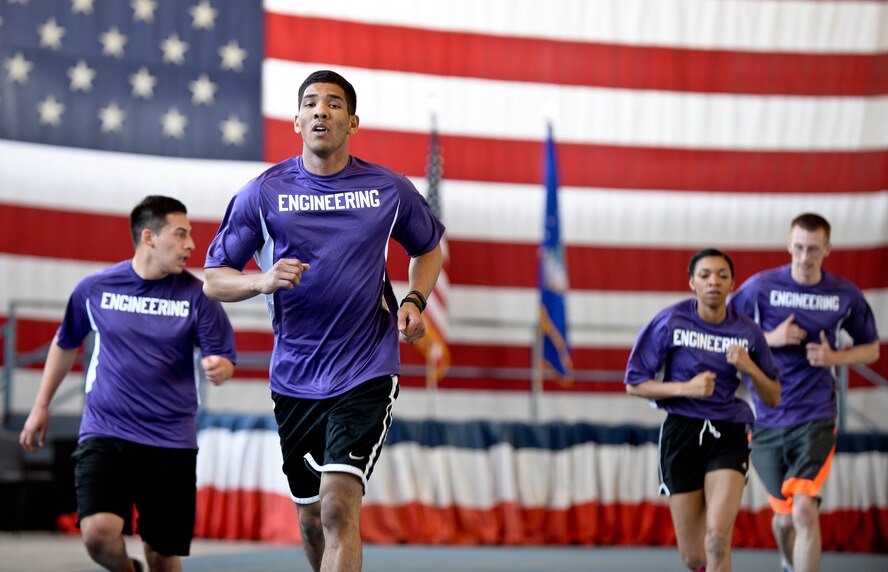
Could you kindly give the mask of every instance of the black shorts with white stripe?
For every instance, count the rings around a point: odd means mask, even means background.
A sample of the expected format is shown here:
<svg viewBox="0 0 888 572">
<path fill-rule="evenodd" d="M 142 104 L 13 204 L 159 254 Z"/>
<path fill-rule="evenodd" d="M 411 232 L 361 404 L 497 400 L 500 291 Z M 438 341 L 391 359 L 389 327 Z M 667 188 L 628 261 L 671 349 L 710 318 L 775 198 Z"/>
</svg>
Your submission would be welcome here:
<svg viewBox="0 0 888 572">
<path fill-rule="evenodd" d="M 735 469 L 747 477 L 749 464 L 749 441 L 746 424 L 733 422 L 691 418 L 669 414 L 661 427 L 659 450 L 660 493 L 667 495 L 689 492 L 703 488 L 706 473 L 721 469 Z"/>
<path fill-rule="evenodd" d="M 339 396 L 318 400 L 296 398 L 272 392 L 283 457 L 283 470 L 287 477 L 291 494 L 297 504 L 309 504 L 319 500 L 320 478 L 322 472 L 339 472 L 352 474 L 361 480 L 365 490 L 391 424 L 393 406 L 399 392 L 398 376 L 383 376 L 366 381 Z"/>
</svg>

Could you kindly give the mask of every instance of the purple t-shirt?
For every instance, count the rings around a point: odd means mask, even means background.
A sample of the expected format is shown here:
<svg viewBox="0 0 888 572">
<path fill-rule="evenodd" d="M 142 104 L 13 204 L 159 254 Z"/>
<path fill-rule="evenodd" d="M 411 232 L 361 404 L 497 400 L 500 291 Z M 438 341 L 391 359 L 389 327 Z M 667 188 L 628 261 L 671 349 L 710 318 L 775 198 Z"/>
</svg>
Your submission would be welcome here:
<svg viewBox="0 0 888 572">
<path fill-rule="evenodd" d="M 688 381 L 700 373 L 710 371 L 716 374 L 715 390 L 709 398 L 692 398 L 678 397 L 655 401 L 656 405 L 669 413 L 694 418 L 746 423 L 752 422 L 754 416 L 750 406 L 736 395 L 741 379 L 745 378 L 748 388 L 753 389 L 752 381 L 726 361 L 726 351 L 732 345 L 739 345 L 747 350 L 752 359 L 768 377 L 777 378 L 777 369 L 761 329 L 750 319 L 729 308 L 725 320 L 717 324 L 707 323 L 697 314 L 697 300 L 692 298 L 664 309 L 641 331 L 631 352 L 624 380 L 626 384 L 639 384 L 651 379 L 680 382 Z"/>
<path fill-rule="evenodd" d="M 92 437 L 114 437 L 152 446 L 172 448 L 196 448 L 197 379 L 194 364 L 194 349 L 198 346 L 204 356 L 219 355 L 234 362 L 236 358 L 233 330 L 221 305 L 207 298 L 202 291 L 202 282 L 187 271 L 157 280 L 144 280 L 132 269 L 132 260 L 126 260 L 85 278 L 76 286 L 69 300 L 63 321 L 57 332 L 58 344 L 63 349 L 77 349 L 91 330 L 96 333 L 94 347 L 86 378 L 86 398 L 80 429 L 80 441 Z"/>
<path fill-rule="evenodd" d="M 280 162 L 244 186 L 231 200 L 221 226 L 207 253 L 206 268 L 227 267 L 242 270 L 252 256 L 264 272 L 281 258 L 295 258 L 311 265 L 298 286 L 266 296 L 266 304 L 273 323 L 275 341 L 270 368 L 270 388 L 277 393 L 299 398 L 320 399 L 338 395 L 374 377 L 398 374 L 400 365 L 397 328 L 397 304 L 386 273 L 386 256 L 390 237 L 398 241 L 412 258 L 434 250 L 445 230 L 410 181 L 386 168 L 351 157 L 345 169 L 329 177 L 312 174 L 303 167 L 301 156 Z"/>
<path fill-rule="evenodd" d="M 772 331 L 792 313 L 796 324 L 807 332 L 808 336 L 801 344 L 771 349 L 779 368 L 782 391 L 781 403 L 775 408 L 757 401 L 757 425 L 770 428 L 786 428 L 817 419 L 832 418 L 838 414 L 834 372 L 831 368 L 811 367 L 807 359 L 806 343 L 820 343 L 820 331 L 825 332 L 832 348 L 836 349 L 836 337 L 839 330 L 845 329 L 858 345 L 878 341 L 874 315 L 860 290 L 851 282 L 824 271 L 820 282 L 812 286 L 799 285 L 791 277 L 791 264 L 761 272 L 746 280 L 732 297 L 728 305 L 758 322 L 764 331 Z"/>
</svg>

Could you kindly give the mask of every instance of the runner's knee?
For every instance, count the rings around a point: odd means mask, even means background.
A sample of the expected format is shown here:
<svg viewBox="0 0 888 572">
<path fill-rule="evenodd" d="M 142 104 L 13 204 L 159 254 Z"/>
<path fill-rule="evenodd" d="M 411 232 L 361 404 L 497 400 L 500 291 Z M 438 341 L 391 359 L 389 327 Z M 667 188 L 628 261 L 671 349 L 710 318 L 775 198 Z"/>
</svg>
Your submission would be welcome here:
<svg viewBox="0 0 888 572">
<path fill-rule="evenodd" d="M 106 553 L 115 549 L 122 536 L 122 526 L 115 521 L 102 515 L 92 515 L 81 520 L 81 535 L 85 546 L 90 555 L 96 555 Z"/>
<path fill-rule="evenodd" d="M 304 542 L 313 545 L 323 541 L 323 532 L 321 524 L 321 516 L 319 503 L 315 503 L 310 505 L 298 505 L 298 516 L 300 528 Z"/>
<path fill-rule="evenodd" d="M 715 559 L 720 561 L 726 557 L 729 547 L 729 542 L 726 534 L 722 531 L 714 529 L 708 529 L 706 535 L 705 542 L 705 546 L 707 554 L 712 555 Z"/>
<path fill-rule="evenodd" d="M 350 525 L 357 515 L 357 511 L 353 501 L 348 495 L 343 495 L 332 493 L 324 496 L 321 502 L 321 520 L 324 528 L 331 529 L 338 529 L 342 527 Z"/>
<path fill-rule="evenodd" d="M 775 531 L 779 531 L 783 533 L 789 532 L 794 528 L 792 516 L 787 514 L 774 513 L 772 521 L 772 526 Z"/>
<path fill-rule="evenodd" d="M 806 529 L 813 527 L 818 521 L 819 517 L 818 504 L 816 499 L 805 495 L 796 495 L 794 499 L 793 506 L 792 520 L 795 528 Z"/>
</svg>

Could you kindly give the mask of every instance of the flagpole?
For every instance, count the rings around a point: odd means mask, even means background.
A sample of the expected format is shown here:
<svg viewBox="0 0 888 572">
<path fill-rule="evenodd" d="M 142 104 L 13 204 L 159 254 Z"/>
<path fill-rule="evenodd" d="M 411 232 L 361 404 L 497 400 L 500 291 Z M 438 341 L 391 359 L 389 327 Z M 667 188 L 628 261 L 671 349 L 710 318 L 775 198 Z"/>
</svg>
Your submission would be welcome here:
<svg viewBox="0 0 888 572">
<path fill-rule="evenodd" d="M 436 416 L 437 378 L 437 373 L 436 364 L 437 358 L 435 354 L 437 353 L 432 347 L 426 353 L 425 365 L 427 405 L 427 417 L 433 420 Z"/>
<path fill-rule="evenodd" d="M 424 352 L 425 362 L 425 387 L 427 412 L 427 416 L 430 420 L 435 418 L 436 400 L 436 381 L 437 383 L 434 360 L 433 350 L 431 346 Z M 437 119 L 434 105 L 430 105 L 430 131 L 433 135 L 437 129 Z M 426 174 L 428 177 L 428 168 Z"/>
<path fill-rule="evenodd" d="M 446 354 L 449 366 L 449 352 L 446 346 L 446 322 L 446 294 L 438 283 L 428 297 L 434 309 L 441 312 L 435 320 L 427 321 L 427 326 L 434 335 L 429 337 L 428 332 L 423 344 L 426 348 L 420 352 L 425 356 L 425 380 L 427 411 L 428 418 L 433 419 L 437 416 L 437 390 L 439 381 L 448 365 L 441 366 Z M 428 186 L 427 200 L 434 215 L 440 220 L 442 216 L 439 189 L 442 169 L 438 137 L 437 104 L 435 96 L 431 96 L 429 102 L 431 139 L 426 168 L 426 174 Z M 442 237 L 441 245 L 444 255 L 444 261 L 439 280 L 447 281 L 446 274 L 447 253 L 446 244 Z M 426 319 L 434 313 L 431 309 Z"/>
<path fill-rule="evenodd" d="M 544 382 L 548 366 L 552 367 L 559 379 L 572 378 L 572 362 L 568 343 L 566 313 L 564 299 L 568 286 L 568 281 L 560 230 L 557 195 L 558 187 L 558 173 L 552 122 L 551 118 L 547 117 L 546 126 L 546 137 L 543 156 L 543 179 L 545 191 L 544 231 L 538 252 L 538 281 L 540 296 L 537 317 L 536 331 L 533 335 L 530 410 L 532 420 L 537 423 L 542 417 Z"/>
<path fill-rule="evenodd" d="M 539 421 L 544 379 L 543 371 L 544 351 L 543 345 L 544 343 L 542 327 L 543 327 L 541 309 L 538 307 L 535 329 L 532 333 L 533 338 L 532 355 L 532 361 L 530 401 L 530 420 L 535 423 Z M 547 139 L 551 128 L 551 119 L 549 115 L 549 103 L 542 108 L 547 131 Z M 544 186 L 548 168 L 544 161 Z M 538 264 L 541 264 L 541 254 L 538 254 Z M 539 282 L 538 287 L 542 290 L 543 284 Z M 537 278 L 542 279 L 541 272 Z M 538 303 L 542 304 L 542 298 Z"/>
<path fill-rule="evenodd" d="M 531 382 L 530 405 L 530 417 L 533 422 L 538 422 L 540 417 L 540 404 L 542 397 L 543 388 L 542 345 L 542 338 L 540 326 L 538 323 L 533 333 L 534 337 L 532 360 Z"/>
</svg>

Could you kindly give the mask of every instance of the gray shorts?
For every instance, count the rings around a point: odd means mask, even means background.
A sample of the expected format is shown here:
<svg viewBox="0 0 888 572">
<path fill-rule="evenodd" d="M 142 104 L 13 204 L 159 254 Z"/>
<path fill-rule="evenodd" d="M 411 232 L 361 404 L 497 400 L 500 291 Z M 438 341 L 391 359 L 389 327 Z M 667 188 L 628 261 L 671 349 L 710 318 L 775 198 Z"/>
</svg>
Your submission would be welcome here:
<svg viewBox="0 0 888 572">
<path fill-rule="evenodd" d="M 830 471 L 836 443 L 836 429 L 835 418 L 815 420 L 787 428 L 766 428 L 754 427 L 752 433 L 752 463 L 768 492 L 772 509 L 779 514 L 792 514 L 792 495 L 801 493 L 816 498 Z"/>
</svg>

